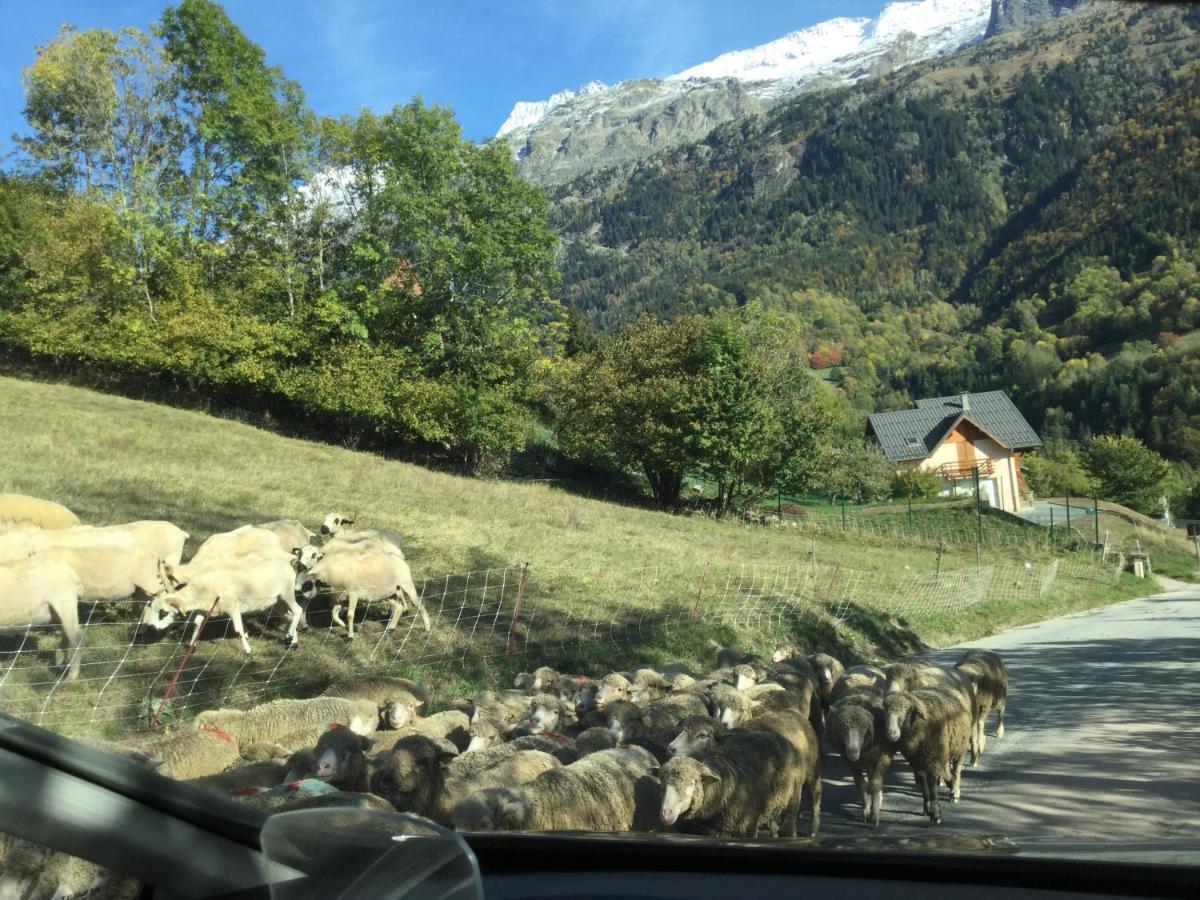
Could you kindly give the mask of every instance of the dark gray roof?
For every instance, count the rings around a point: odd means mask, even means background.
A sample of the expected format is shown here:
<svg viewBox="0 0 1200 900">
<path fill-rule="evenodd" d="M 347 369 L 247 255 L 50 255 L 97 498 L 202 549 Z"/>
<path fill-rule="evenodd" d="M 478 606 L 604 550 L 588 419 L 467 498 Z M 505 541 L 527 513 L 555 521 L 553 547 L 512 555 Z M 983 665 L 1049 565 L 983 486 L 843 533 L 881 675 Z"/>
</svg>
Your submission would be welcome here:
<svg viewBox="0 0 1200 900">
<path fill-rule="evenodd" d="M 917 408 L 872 414 L 869 418 L 869 427 L 880 442 L 887 457 L 894 462 L 926 458 L 931 454 L 962 417 L 973 423 L 1005 447 L 1017 451 L 1042 445 L 1040 439 L 1006 394 L 1000 390 L 968 394 L 968 409 L 964 411 L 961 395 L 917 400 Z"/>
</svg>

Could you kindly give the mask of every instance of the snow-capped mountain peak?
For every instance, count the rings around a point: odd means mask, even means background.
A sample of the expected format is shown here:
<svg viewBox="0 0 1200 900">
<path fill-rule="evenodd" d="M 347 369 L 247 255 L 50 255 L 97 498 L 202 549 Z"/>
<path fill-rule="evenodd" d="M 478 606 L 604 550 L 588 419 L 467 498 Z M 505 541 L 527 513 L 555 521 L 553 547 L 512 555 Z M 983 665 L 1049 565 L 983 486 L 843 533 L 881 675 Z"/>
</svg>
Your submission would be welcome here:
<svg viewBox="0 0 1200 900">
<path fill-rule="evenodd" d="M 508 117 L 497 132 L 498 137 L 514 130 L 534 124 L 553 108 L 576 98 L 590 95 L 606 90 L 608 86 L 599 80 L 594 80 L 575 90 L 565 90 L 555 93 L 545 101 L 517 101 Z"/>
</svg>

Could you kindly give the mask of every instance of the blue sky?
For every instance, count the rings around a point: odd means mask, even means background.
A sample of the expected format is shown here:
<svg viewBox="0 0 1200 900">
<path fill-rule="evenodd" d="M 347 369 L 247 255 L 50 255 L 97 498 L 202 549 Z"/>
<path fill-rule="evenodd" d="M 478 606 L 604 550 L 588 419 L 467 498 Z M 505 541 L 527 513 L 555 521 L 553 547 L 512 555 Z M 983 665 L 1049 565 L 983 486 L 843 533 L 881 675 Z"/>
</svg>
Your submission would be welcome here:
<svg viewBox="0 0 1200 900">
<path fill-rule="evenodd" d="M 382 111 L 417 96 L 454 108 L 467 136 L 478 140 L 494 133 L 516 100 L 537 100 L 596 78 L 610 83 L 631 77 L 661 77 L 731 50 L 760 44 L 835 15 L 874 15 L 884 0 L 541 0 L 443 0 L 437 3 L 393 0 L 229 0 L 224 5 L 233 20 L 267 52 L 268 59 L 302 84 L 313 109 L 322 114 L 353 113 L 365 106 Z M 0 147 L 23 125 L 21 71 L 33 58 L 35 45 L 51 38 L 63 22 L 82 27 L 148 27 L 168 4 L 162 0 L 0 0 Z"/>
</svg>

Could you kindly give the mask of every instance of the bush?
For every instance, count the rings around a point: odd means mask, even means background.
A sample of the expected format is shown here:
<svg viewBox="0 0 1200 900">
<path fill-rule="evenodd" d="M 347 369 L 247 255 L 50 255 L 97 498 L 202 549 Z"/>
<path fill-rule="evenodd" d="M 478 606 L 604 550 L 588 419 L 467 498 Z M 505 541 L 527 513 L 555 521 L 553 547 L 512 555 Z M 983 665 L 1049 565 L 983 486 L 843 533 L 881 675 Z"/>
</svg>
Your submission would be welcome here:
<svg viewBox="0 0 1200 900">
<path fill-rule="evenodd" d="M 1021 466 L 1031 490 L 1036 496 L 1051 497 L 1070 495 L 1075 496 L 1094 496 L 1098 488 L 1096 481 L 1088 472 L 1075 447 L 1067 443 L 1048 443 L 1041 451 L 1027 455 L 1022 460 Z"/>
<path fill-rule="evenodd" d="M 940 491 L 941 480 L 933 473 L 916 469 L 905 469 L 897 472 L 893 478 L 892 485 L 892 496 L 898 498 L 905 498 L 922 499 L 936 497 Z"/>
<path fill-rule="evenodd" d="M 1160 509 L 1160 499 L 1170 466 L 1159 454 L 1148 448 L 1137 437 L 1123 436 L 1098 436 L 1088 446 L 1084 454 L 1084 463 L 1091 476 L 1095 479 L 1104 498 L 1130 507 L 1146 514 Z"/>
</svg>

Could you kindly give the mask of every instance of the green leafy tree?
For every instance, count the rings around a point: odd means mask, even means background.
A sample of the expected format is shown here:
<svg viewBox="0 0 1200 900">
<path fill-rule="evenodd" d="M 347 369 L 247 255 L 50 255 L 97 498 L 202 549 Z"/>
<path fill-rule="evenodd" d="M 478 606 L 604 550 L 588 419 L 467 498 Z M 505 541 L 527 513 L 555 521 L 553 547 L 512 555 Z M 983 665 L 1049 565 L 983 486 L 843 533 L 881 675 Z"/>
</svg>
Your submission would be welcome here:
<svg viewBox="0 0 1200 900">
<path fill-rule="evenodd" d="M 1144 512 L 1151 512 L 1159 508 L 1164 482 L 1169 472 L 1169 465 L 1161 456 L 1145 446 L 1139 439 L 1129 436 L 1107 436 L 1101 435 L 1091 441 L 1084 452 L 1083 459 L 1089 474 L 1095 479 L 1104 498 Z"/>
<path fill-rule="evenodd" d="M 886 457 L 876 443 L 860 440 L 822 447 L 819 483 L 823 492 L 834 498 L 844 497 L 858 503 L 886 498 L 891 492 L 896 468 Z"/>
<path fill-rule="evenodd" d="M 1047 441 L 1039 451 L 1023 456 L 1021 462 L 1022 469 L 1030 488 L 1035 495 L 1045 497 L 1059 497 L 1069 495 L 1079 497 L 1093 496 L 1099 487 L 1097 480 L 1091 475 L 1075 444 L 1063 441 Z"/>
<path fill-rule="evenodd" d="M 937 497 L 941 486 L 941 479 L 933 473 L 913 468 L 896 471 L 892 480 L 892 496 L 898 498 L 925 499 Z"/>
</svg>

